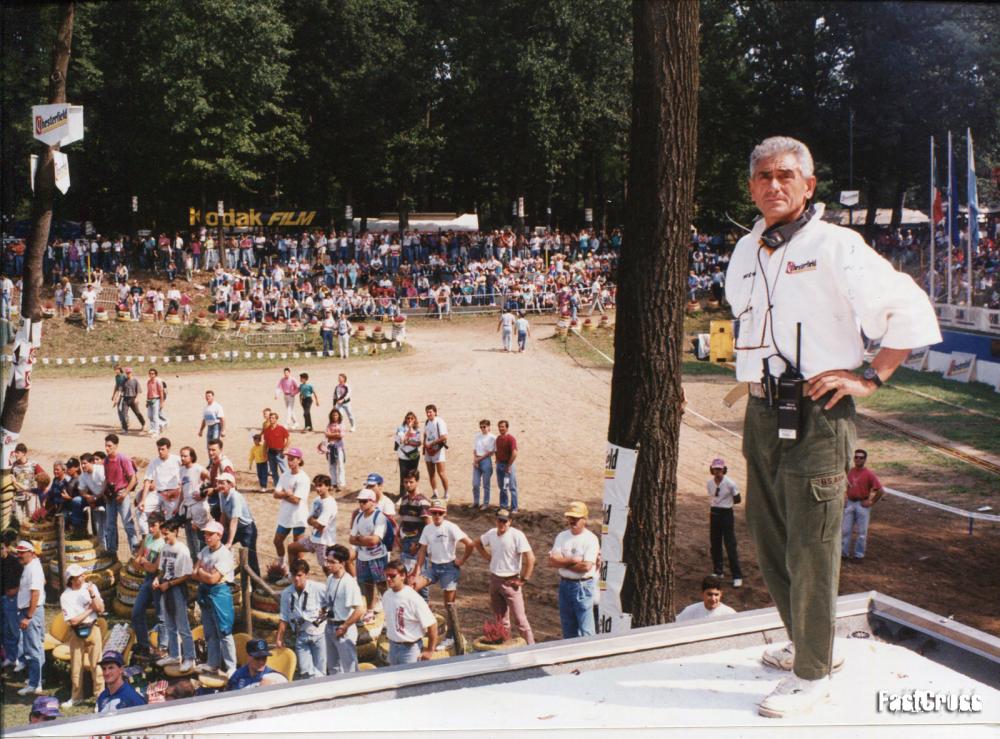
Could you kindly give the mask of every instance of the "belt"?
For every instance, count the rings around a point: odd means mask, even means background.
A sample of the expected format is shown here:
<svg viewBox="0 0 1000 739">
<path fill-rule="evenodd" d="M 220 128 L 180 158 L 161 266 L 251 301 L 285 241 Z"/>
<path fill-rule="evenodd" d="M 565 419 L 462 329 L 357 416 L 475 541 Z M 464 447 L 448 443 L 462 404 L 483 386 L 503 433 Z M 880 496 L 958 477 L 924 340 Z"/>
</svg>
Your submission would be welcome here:
<svg viewBox="0 0 1000 739">
<path fill-rule="evenodd" d="M 560 579 L 565 581 L 572 582 L 582 582 L 594 579 L 592 577 L 576 578 L 571 578 L 560 576 Z"/>
<path fill-rule="evenodd" d="M 750 382 L 748 385 L 749 396 L 761 399 L 766 399 L 766 392 L 762 383 L 756 382 Z"/>
<path fill-rule="evenodd" d="M 407 647 L 411 647 L 417 644 L 421 643 L 421 640 L 406 642 L 396 641 L 390 640 L 391 643 L 397 645 Z"/>
</svg>

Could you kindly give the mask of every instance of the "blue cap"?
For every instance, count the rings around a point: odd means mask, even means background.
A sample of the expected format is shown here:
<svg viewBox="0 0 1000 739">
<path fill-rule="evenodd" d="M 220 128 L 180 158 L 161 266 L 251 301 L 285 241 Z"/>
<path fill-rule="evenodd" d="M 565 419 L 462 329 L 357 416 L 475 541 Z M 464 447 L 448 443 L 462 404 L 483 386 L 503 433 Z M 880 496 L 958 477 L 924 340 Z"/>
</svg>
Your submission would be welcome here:
<svg viewBox="0 0 1000 739">
<path fill-rule="evenodd" d="M 121 667 L 124 666 L 124 660 L 122 654 L 115 650 L 106 650 L 103 654 L 100 660 L 99 664 L 103 664 L 107 662 L 111 662 L 116 664 Z"/>
<path fill-rule="evenodd" d="M 246 645 L 246 651 L 249 657 L 266 657 L 271 655 L 268 645 L 264 639 L 250 639 Z"/>
<path fill-rule="evenodd" d="M 47 717 L 61 717 L 59 700 L 54 696 L 40 696 L 33 701 L 31 713 Z"/>
<path fill-rule="evenodd" d="M 381 485 L 385 482 L 382 476 L 376 473 L 370 473 L 367 478 L 365 482 L 366 486 L 377 485 Z"/>
</svg>

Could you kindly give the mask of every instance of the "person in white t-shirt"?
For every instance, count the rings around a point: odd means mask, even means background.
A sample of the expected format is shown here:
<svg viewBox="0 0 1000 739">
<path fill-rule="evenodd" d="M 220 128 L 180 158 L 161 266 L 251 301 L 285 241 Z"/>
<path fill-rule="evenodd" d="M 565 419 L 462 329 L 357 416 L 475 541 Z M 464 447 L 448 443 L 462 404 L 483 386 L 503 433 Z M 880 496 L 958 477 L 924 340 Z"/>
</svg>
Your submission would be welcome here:
<svg viewBox="0 0 1000 739">
<path fill-rule="evenodd" d="M 207 661 L 196 668 L 199 672 L 223 675 L 228 679 L 237 668 L 235 641 L 233 635 L 233 628 L 235 617 L 231 588 L 235 578 L 235 563 L 231 549 L 222 545 L 223 527 L 219 522 L 212 520 L 202 529 L 206 545 L 201 551 L 194 565 L 191 578 L 199 583 L 197 597 L 201 612 L 207 650 Z"/>
<path fill-rule="evenodd" d="M 476 548 L 489 563 L 490 575 L 490 602 L 494 616 L 506 629 L 510 628 L 511 616 L 516 623 L 521 635 L 529 645 L 535 643 L 533 632 L 526 616 L 522 586 L 529 581 L 535 565 L 535 557 L 525 534 L 511 525 L 512 514 L 509 510 L 502 508 L 496 512 L 496 527 L 486 532 L 475 542 Z"/>
<path fill-rule="evenodd" d="M 162 512 L 165 518 L 171 518 L 177 511 L 180 503 L 182 490 L 181 475 L 181 457 L 170 453 L 172 443 L 165 436 L 156 441 L 157 455 L 146 468 L 142 487 L 137 497 L 134 516 L 137 527 L 142 537 L 150 533 L 147 521 L 148 514 L 154 511 Z"/>
<path fill-rule="evenodd" d="M 60 597 L 60 606 L 65 622 L 69 625 L 68 640 L 71 657 L 71 698 L 61 704 L 63 708 L 69 708 L 83 700 L 83 689 L 82 670 L 85 655 L 89 657 L 95 696 L 104 690 L 103 674 L 99 665 L 103 649 L 103 636 L 96 624 L 98 618 L 106 609 L 96 584 L 85 582 L 85 571 L 79 564 L 73 563 L 66 568 L 67 587 Z"/>
<path fill-rule="evenodd" d="M 206 405 L 202 410 L 202 421 L 198 433 L 199 437 L 206 433 L 206 443 L 210 443 L 214 440 L 225 438 L 225 423 L 224 410 L 220 403 L 216 402 L 214 391 L 209 390 L 205 392 Z"/>
<path fill-rule="evenodd" d="M 326 564 L 326 549 L 336 543 L 336 518 L 338 510 L 337 502 L 331 494 L 332 482 L 330 476 L 325 474 L 319 474 L 313 477 L 312 485 L 318 497 L 313 501 L 307 523 L 311 530 L 308 536 L 288 545 L 289 560 L 294 562 L 299 559 L 303 559 L 306 552 L 314 552 L 321 572 Z"/>
<path fill-rule="evenodd" d="M 321 606 L 327 613 L 326 634 L 327 660 L 327 674 L 354 672 L 358 670 L 356 643 L 358 636 L 357 624 L 365 615 L 365 601 L 357 581 L 347 570 L 351 557 L 350 549 L 343 545 L 331 545 L 326 552 L 326 569 L 329 574 Z"/>
<path fill-rule="evenodd" d="M 600 544 L 596 535 L 587 529 L 588 507 L 580 501 L 573 501 L 564 513 L 568 527 L 557 535 L 548 559 L 548 566 L 558 568 L 560 579 L 558 597 L 560 618 L 563 638 L 595 635 L 594 607 L 600 552 Z"/>
<path fill-rule="evenodd" d="M 287 459 L 288 470 L 282 473 L 275 488 L 273 497 L 280 501 L 277 518 L 276 532 L 273 540 L 278 558 L 287 573 L 287 566 L 285 562 L 285 541 L 290 533 L 294 542 L 304 536 L 309 515 L 308 497 L 310 488 L 310 479 L 302 467 L 302 453 L 300 449 L 293 447 L 284 452 Z"/>
<path fill-rule="evenodd" d="M 195 651 L 187 609 L 187 583 L 193 570 L 192 558 L 187 548 L 180 545 L 177 539 L 179 524 L 175 519 L 160 524 L 165 542 L 159 556 L 159 576 L 153 581 L 153 587 L 161 591 L 161 602 L 167 635 L 167 655 L 156 662 L 158 666 L 179 665 L 179 672 L 188 673 L 194 668 Z"/>
<path fill-rule="evenodd" d="M 444 419 L 438 416 L 436 405 L 430 404 L 425 407 L 427 421 L 424 427 L 424 433 L 423 446 L 425 462 L 432 491 L 432 498 L 438 497 L 436 481 L 438 476 L 440 476 L 444 494 L 444 499 L 448 500 L 448 482 L 445 469 L 448 429 Z"/>
<path fill-rule="evenodd" d="M 388 559 L 388 554 L 383 540 L 388 526 L 392 525 L 385 513 L 377 508 L 375 491 L 365 487 L 357 496 L 358 510 L 353 517 L 350 532 L 349 543 L 356 547 L 357 567 L 357 580 L 363 591 L 367 602 L 367 610 L 363 622 L 368 623 L 374 620 L 374 600 L 376 587 L 381 595 L 386 589 L 385 569 Z"/>
<path fill-rule="evenodd" d="M 203 466 L 197 463 L 197 453 L 192 447 L 186 446 L 180 449 L 181 464 L 180 477 L 182 494 L 180 512 L 184 519 L 186 539 L 192 559 L 197 553 L 203 544 L 200 540 L 200 531 L 211 519 L 209 502 L 200 493 L 202 475 L 206 472 Z"/>
<path fill-rule="evenodd" d="M 473 484 L 473 506 L 483 510 L 487 509 L 490 503 L 491 483 L 494 469 L 493 464 L 493 456 L 496 450 L 496 436 L 490 432 L 491 423 L 487 418 L 479 421 L 480 432 L 474 437 Z M 482 505 L 480 503 L 480 490 L 481 484 L 483 489 Z"/>
<path fill-rule="evenodd" d="M 86 331 L 92 331 L 93 327 L 96 309 L 97 291 L 94 286 L 88 283 L 85 286 L 81 294 L 81 298 L 84 302 Z"/>
<path fill-rule="evenodd" d="M 737 613 L 733 608 L 722 603 L 722 579 L 713 574 L 704 578 L 702 582 L 702 601 L 689 605 L 678 614 L 675 621 L 680 622 L 709 618 L 716 618 Z"/>
<path fill-rule="evenodd" d="M 502 333 L 502 345 L 505 352 L 510 353 L 512 350 L 512 338 L 515 321 L 515 315 L 506 305 L 503 309 L 497 325 L 497 331 Z"/>
<path fill-rule="evenodd" d="M 429 606 L 418 593 L 405 583 L 406 570 L 401 560 L 392 560 L 386 565 L 385 575 L 389 588 L 383 595 L 386 634 L 389 640 L 389 665 L 406 664 L 429 660 L 436 648 L 438 639 L 437 621 Z M 428 641 L 426 647 L 422 648 L 425 635 Z"/>
<path fill-rule="evenodd" d="M 713 564 L 713 575 L 723 578 L 723 544 L 728 556 L 734 587 L 741 587 L 743 578 L 739 560 L 735 530 L 734 504 L 740 502 L 739 490 L 735 482 L 727 475 L 728 469 L 723 459 L 715 458 L 710 465 L 711 478 L 706 483 L 707 492 L 710 497 L 710 547 Z"/>
<path fill-rule="evenodd" d="M 23 641 L 23 655 L 28 671 L 28 676 L 24 687 L 19 690 L 17 695 L 42 694 L 42 670 L 45 659 L 43 645 L 45 629 L 44 607 L 45 601 L 45 577 L 41 562 L 36 555 L 33 544 L 25 540 L 20 540 L 14 550 L 22 569 L 17 598 L 18 619 Z"/>
<path fill-rule="evenodd" d="M 456 601 L 460 570 L 475 550 L 475 542 L 456 524 L 445 519 L 447 512 L 445 501 L 434 499 L 427 510 L 431 517 L 431 522 L 423 527 L 420 537 L 415 570 L 417 574 L 414 586 L 415 590 L 420 591 L 432 584 L 438 584 L 442 589 L 445 608 Z M 461 561 L 456 561 L 458 543 L 464 544 L 464 551 Z"/>
</svg>

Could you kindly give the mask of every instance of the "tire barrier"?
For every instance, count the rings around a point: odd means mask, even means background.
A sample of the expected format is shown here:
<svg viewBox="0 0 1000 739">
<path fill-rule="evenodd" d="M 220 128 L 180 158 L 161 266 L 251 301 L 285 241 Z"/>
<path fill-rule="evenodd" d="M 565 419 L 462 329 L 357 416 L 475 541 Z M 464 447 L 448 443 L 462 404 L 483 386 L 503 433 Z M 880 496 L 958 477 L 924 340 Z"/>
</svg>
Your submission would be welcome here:
<svg viewBox="0 0 1000 739">
<path fill-rule="evenodd" d="M 472 641 L 471 646 L 473 652 L 483 652 L 500 651 L 528 645 L 526 640 L 521 637 L 514 637 L 501 643 L 489 643 L 482 636 Z"/>
</svg>

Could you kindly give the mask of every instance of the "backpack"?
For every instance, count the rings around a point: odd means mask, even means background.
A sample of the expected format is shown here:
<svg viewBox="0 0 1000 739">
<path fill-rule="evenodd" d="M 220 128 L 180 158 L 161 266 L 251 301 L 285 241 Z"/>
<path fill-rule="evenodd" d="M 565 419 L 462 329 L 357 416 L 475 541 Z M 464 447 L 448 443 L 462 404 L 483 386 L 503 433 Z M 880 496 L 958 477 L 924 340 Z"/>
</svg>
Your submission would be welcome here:
<svg viewBox="0 0 1000 739">
<path fill-rule="evenodd" d="M 382 538 L 382 543 L 388 553 L 393 550 L 396 542 L 400 537 L 398 525 L 394 519 L 384 514 L 380 509 L 376 509 L 375 517 L 373 523 L 377 522 L 377 516 L 385 516 L 387 523 L 385 533 Z M 360 510 L 356 510 L 352 516 L 351 521 L 351 526 L 361 514 Z"/>
</svg>

